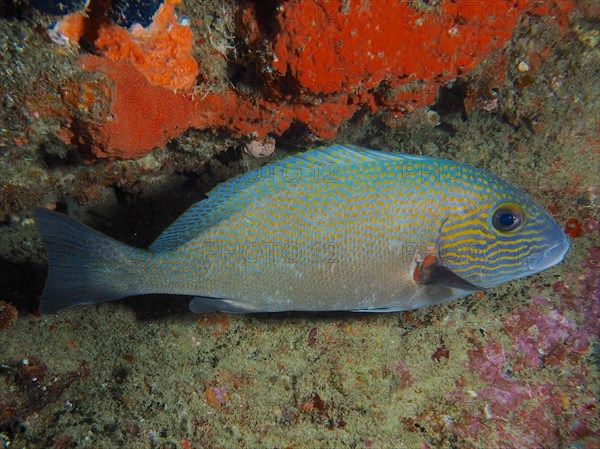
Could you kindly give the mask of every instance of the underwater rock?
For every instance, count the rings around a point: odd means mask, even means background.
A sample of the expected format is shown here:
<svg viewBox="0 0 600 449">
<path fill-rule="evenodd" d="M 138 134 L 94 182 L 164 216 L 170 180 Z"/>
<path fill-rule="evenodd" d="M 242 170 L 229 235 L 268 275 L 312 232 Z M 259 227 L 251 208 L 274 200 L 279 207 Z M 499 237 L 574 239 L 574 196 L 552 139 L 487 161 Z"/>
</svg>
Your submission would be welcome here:
<svg viewBox="0 0 600 449">
<path fill-rule="evenodd" d="M 0 331 L 8 330 L 12 328 L 18 316 L 18 312 L 16 308 L 12 305 L 4 301 L 0 301 Z"/>
<path fill-rule="evenodd" d="M 144 27 L 146 27 L 152 23 L 152 19 L 162 2 L 161 0 L 113 0 L 111 3 L 110 18 L 116 25 L 126 28 L 128 28 L 137 23 Z"/>
<path fill-rule="evenodd" d="M 55 15 L 65 15 L 83 10 L 89 4 L 90 0 L 31 0 L 31 6 L 45 13 Z"/>
</svg>

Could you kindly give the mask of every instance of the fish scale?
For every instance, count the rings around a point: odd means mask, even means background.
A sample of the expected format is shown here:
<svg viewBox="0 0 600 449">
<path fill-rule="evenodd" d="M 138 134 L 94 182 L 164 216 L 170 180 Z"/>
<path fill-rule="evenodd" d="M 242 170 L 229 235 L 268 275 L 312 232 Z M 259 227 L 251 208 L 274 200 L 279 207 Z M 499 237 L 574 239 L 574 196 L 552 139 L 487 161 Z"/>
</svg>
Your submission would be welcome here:
<svg viewBox="0 0 600 449">
<path fill-rule="evenodd" d="M 338 310 L 383 311 L 407 310 L 445 302 L 545 269 L 561 261 L 570 245 L 558 224 L 524 194 L 485 171 L 444 160 L 379 152 L 363 148 L 341 145 L 309 151 L 258 169 L 214 188 L 206 199 L 190 207 L 146 250 L 127 247 L 65 217 L 42 210 L 35 214 L 49 251 L 50 272 L 41 303 L 42 312 L 51 312 L 78 304 L 94 303 L 145 293 L 188 295 L 196 297 L 190 302 L 191 311 L 268 312 L 291 310 Z M 63 222 L 68 223 L 71 238 L 58 233 Z"/>
</svg>

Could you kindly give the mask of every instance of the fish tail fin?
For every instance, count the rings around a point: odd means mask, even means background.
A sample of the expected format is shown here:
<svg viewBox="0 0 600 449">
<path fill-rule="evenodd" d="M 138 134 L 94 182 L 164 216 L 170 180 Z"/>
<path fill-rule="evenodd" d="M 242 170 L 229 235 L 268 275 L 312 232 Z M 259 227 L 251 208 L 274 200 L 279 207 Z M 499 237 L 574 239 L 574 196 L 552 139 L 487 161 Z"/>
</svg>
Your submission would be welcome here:
<svg viewBox="0 0 600 449">
<path fill-rule="evenodd" d="M 78 305 L 104 302 L 143 293 L 143 287 L 132 273 L 139 272 L 150 257 L 150 252 L 128 246 L 98 232 L 64 215 L 41 208 L 35 210 L 34 216 L 47 247 L 49 271 L 39 308 L 42 314 L 51 313 Z"/>
</svg>

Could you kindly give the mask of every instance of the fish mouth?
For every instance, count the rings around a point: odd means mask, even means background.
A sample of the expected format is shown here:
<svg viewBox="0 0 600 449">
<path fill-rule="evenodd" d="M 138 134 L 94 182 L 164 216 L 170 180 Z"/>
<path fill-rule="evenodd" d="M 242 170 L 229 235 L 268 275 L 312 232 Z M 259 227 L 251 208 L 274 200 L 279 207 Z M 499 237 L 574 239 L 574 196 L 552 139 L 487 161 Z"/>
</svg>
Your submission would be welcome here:
<svg viewBox="0 0 600 449">
<path fill-rule="evenodd" d="M 529 269 L 533 272 L 537 272 L 545 270 L 562 262 L 569 250 L 571 245 L 568 237 L 564 234 L 560 228 L 555 228 L 548 240 L 551 242 L 550 246 L 537 250 L 527 258 L 526 262 Z"/>
</svg>

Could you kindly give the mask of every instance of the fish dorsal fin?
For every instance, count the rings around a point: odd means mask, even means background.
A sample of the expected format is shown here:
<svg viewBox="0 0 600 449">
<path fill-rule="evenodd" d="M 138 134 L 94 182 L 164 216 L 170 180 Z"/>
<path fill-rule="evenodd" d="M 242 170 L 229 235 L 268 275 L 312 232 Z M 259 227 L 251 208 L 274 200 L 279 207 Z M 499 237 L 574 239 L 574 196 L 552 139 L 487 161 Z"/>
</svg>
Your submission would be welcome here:
<svg viewBox="0 0 600 449">
<path fill-rule="evenodd" d="M 162 233 L 150 247 L 151 251 L 160 252 L 170 250 L 182 245 L 223 220 L 244 209 L 249 204 L 264 198 L 285 188 L 303 183 L 332 182 L 343 167 L 377 161 L 405 159 L 420 160 L 425 158 L 378 152 L 361 147 L 337 145 L 329 147 L 322 147 L 292 156 L 252 171 L 219 185 L 209 192 L 207 198 L 193 205 Z"/>
</svg>

